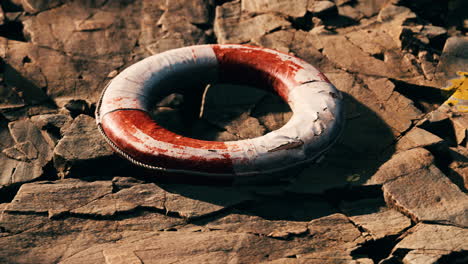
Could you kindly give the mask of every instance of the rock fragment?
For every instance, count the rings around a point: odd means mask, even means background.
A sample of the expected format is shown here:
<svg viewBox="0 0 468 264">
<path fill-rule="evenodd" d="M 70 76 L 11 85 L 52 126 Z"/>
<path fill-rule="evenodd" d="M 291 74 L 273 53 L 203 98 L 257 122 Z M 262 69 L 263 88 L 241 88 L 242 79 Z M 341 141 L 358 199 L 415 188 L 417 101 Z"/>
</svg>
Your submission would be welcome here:
<svg viewBox="0 0 468 264">
<path fill-rule="evenodd" d="M 58 143 L 54 150 L 54 165 L 57 170 L 60 177 L 72 175 L 84 175 L 86 171 L 90 172 L 90 168 L 96 174 L 98 170 L 102 173 L 110 173 L 114 169 L 118 170 L 119 166 L 114 165 L 118 164 L 113 152 L 97 129 L 97 126 L 93 118 L 85 115 L 79 115 L 65 132 L 64 136 Z M 104 165 L 114 163 L 112 167 Z"/>
<path fill-rule="evenodd" d="M 437 168 L 432 162 L 433 157 L 428 151 L 420 148 L 417 148 L 397 154 L 380 168 L 378 172 L 368 181 L 368 183 L 379 184 L 383 184 L 384 197 L 388 205 L 395 208 L 406 215 L 412 218 L 414 222 L 424 221 L 455 225 L 463 227 L 468 226 L 468 197 Z"/>
<path fill-rule="evenodd" d="M 443 49 L 439 64 L 438 63 L 436 76 L 440 79 L 442 84 L 450 79 L 458 77 L 457 74 L 458 71 L 464 71 L 468 62 L 468 51 L 466 47 L 468 46 L 468 37 L 451 37 L 447 39 L 447 40 Z"/>
<path fill-rule="evenodd" d="M 222 229 L 229 232 L 257 234 L 267 236 L 286 239 L 286 238 L 304 234 L 308 232 L 307 226 L 307 222 L 303 221 L 295 221 L 293 222 L 285 220 L 271 220 L 252 215 L 242 214 L 242 212 L 230 214 L 224 217 L 211 222 L 206 225 L 207 228 L 214 230 Z"/>
<path fill-rule="evenodd" d="M 51 161 L 52 157 L 53 143 L 47 141 L 39 129 L 32 123 L 30 119 L 25 119 L 8 123 L 9 134 L 5 128 L 0 128 L 5 136 L 1 137 L 4 144 L 0 158 L 1 175 L 0 180 L 0 185 L 8 185 L 35 180 L 43 175 L 43 168 Z"/>
<path fill-rule="evenodd" d="M 394 180 L 401 176 L 407 175 L 415 173 L 419 170 L 426 168 L 432 165 L 434 161 L 434 158 L 430 152 L 422 148 L 417 148 L 401 152 L 396 154 L 388 161 L 382 165 L 379 169 L 367 182 L 367 184 L 383 184 Z"/>
<path fill-rule="evenodd" d="M 259 36 L 263 35 L 276 29 L 278 29 L 290 27 L 290 22 L 276 15 L 269 13 L 259 15 L 252 17 L 247 16 L 242 14 L 240 1 L 236 1 L 232 2 L 228 2 L 216 8 L 216 15 L 214 23 L 214 30 L 219 44 L 234 43 L 245 43 Z"/>
<path fill-rule="evenodd" d="M 386 3 L 386 0 L 358 0 L 354 5 L 350 5 L 350 4 L 344 1 L 337 3 L 338 7 L 339 14 L 353 19 L 357 21 L 363 18 L 368 18 L 373 16 L 378 13 L 381 9 Z"/>
<path fill-rule="evenodd" d="M 103 181 L 85 182 L 74 179 L 66 179 L 66 180 L 51 182 L 43 182 L 31 183 L 22 185 L 14 199 L 5 209 L 7 212 L 28 213 L 28 212 L 40 214 L 45 212 L 50 217 L 54 217 L 58 215 L 86 205 L 94 200 L 112 192 L 112 183 Z"/>
<path fill-rule="evenodd" d="M 103 196 L 85 205 L 70 211 L 74 214 L 94 215 L 109 216 L 132 211 L 138 208 L 152 208 L 168 214 L 176 214 L 181 217 L 188 219 L 212 214 L 226 208 L 245 201 L 250 198 L 245 194 L 220 188 L 217 190 L 208 187 L 184 186 L 183 185 L 174 187 L 169 192 L 152 183 L 147 184 L 137 184 L 114 193 Z M 209 202 L 209 198 L 220 197 L 216 194 L 223 195 L 223 198 L 214 203 Z M 188 197 L 194 197 L 197 199 L 192 199 Z"/>
<path fill-rule="evenodd" d="M 293 17 L 302 17 L 306 14 L 307 8 L 308 0 L 294 0 L 290 1 L 286 0 L 245 0 L 241 2 L 241 7 L 242 11 L 245 11 L 255 13 L 262 13 L 275 12 L 279 13 Z"/>
<path fill-rule="evenodd" d="M 328 12 L 331 12 L 332 10 L 336 10 L 336 6 L 334 2 L 328 1 L 309 1 L 308 5 L 307 10 L 317 15 Z"/>
<path fill-rule="evenodd" d="M 452 226 L 425 224 L 419 224 L 410 230 L 408 235 L 403 238 L 395 247 L 392 251 L 392 255 L 381 263 L 391 263 L 391 261 L 401 261 L 404 263 L 412 263 L 416 264 L 429 263 L 439 263 L 442 259 L 445 256 L 462 252 L 468 250 L 466 239 L 468 232 L 466 228 L 461 228 Z M 398 251 L 407 252 L 403 257 L 399 256 Z M 463 264 L 463 259 L 467 260 L 462 254 L 460 259 Z"/>
<path fill-rule="evenodd" d="M 201 25 L 207 24 L 209 21 L 209 12 L 210 6 L 212 1 L 208 0 L 182 0 L 170 1 L 166 1 L 167 8 L 167 12 L 169 12 L 171 16 L 178 16 L 186 18 L 190 23 Z"/>
<path fill-rule="evenodd" d="M 449 153 L 453 161 L 449 164 L 449 168 L 453 171 L 451 173 L 453 178 L 456 180 L 460 181 L 461 184 L 459 186 L 463 185 L 466 191 L 467 189 L 468 191 L 468 149 L 464 147 L 458 146 L 457 148 L 453 147 L 450 148 Z"/>
<path fill-rule="evenodd" d="M 400 151 L 420 147 L 424 147 L 436 145 L 442 143 L 443 139 L 421 128 L 415 127 L 399 140 L 396 145 L 396 149 Z"/>
<path fill-rule="evenodd" d="M 396 210 L 387 208 L 383 199 L 366 199 L 350 202 L 343 202 L 340 207 L 353 223 L 357 225 L 367 232 L 370 237 L 374 240 L 397 235 L 401 233 L 406 229 L 411 226 L 411 220 Z"/>
</svg>

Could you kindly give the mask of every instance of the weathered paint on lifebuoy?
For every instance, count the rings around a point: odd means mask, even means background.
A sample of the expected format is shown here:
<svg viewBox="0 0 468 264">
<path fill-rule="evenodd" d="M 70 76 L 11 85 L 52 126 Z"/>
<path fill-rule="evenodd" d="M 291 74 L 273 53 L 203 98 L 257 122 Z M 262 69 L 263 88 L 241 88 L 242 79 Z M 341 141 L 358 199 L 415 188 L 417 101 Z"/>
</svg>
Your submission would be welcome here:
<svg viewBox="0 0 468 264">
<path fill-rule="evenodd" d="M 131 161 L 146 168 L 177 172 L 221 176 L 231 176 L 252 175 L 276 171 L 315 159 L 330 147 L 336 140 L 342 129 L 344 120 L 341 94 L 320 71 L 303 60 L 274 50 L 243 45 L 199 45 L 167 51 L 147 58 L 127 68 L 113 79 L 103 92 L 96 111 L 96 120 L 101 131 L 114 150 Z M 171 93 L 176 86 L 183 87 L 192 82 L 208 83 L 213 82 L 226 82 L 253 85 L 260 88 L 271 89 L 283 98 L 290 106 L 293 112 L 291 119 L 281 128 L 260 137 L 230 142 L 218 142 L 193 139 L 176 134 L 158 125 L 147 113 L 155 101 Z"/>
</svg>

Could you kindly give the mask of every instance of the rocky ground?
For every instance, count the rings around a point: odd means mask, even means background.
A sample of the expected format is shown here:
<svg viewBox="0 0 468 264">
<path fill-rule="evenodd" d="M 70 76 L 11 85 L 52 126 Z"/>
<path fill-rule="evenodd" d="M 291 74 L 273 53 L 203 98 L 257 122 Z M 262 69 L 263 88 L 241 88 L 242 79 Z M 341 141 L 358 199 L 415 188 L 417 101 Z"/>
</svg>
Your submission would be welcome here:
<svg viewBox="0 0 468 264">
<path fill-rule="evenodd" d="M 0 3 L 0 263 L 370 263 L 468 263 L 468 184 L 467 113 L 455 105 L 444 103 L 453 91 L 444 90 L 458 71 L 468 71 L 467 1 L 391 0 L 340 0 L 328 1 L 306 0 L 126 0 L 122 1 L 104 0 L 6 0 Z M 319 162 L 273 175 L 231 183 L 201 184 L 185 179 L 175 183 L 166 175 L 149 175 L 113 154 L 96 129 L 93 114 L 99 94 L 108 81 L 126 67 L 143 58 L 169 49 L 202 43 L 241 43 L 268 47 L 293 54 L 318 67 L 345 95 L 347 124 L 343 135 L 335 147 Z M 207 91 L 201 115 L 190 95 L 173 94 L 155 106 L 154 118 L 172 130 L 188 136 L 212 140 L 233 140 L 258 136 L 282 126 L 291 116 L 290 110 L 278 97 L 252 88 L 215 83 Z"/>
</svg>

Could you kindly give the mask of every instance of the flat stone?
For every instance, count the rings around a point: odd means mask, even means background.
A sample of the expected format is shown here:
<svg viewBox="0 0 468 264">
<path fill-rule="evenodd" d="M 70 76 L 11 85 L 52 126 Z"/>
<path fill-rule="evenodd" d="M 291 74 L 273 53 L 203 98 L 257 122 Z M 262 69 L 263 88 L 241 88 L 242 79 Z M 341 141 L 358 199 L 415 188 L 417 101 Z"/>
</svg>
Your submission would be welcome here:
<svg viewBox="0 0 468 264">
<path fill-rule="evenodd" d="M 21 213 L 47 213 L 51 217 L 61 214 L 86 205 L 94 200 L 112 192 L 112 184 L 110 181 L 106 182 L 102 181 L 86 182 L 75 179 L 66 179 L 66 180 L 51 182 L 42 182 L 23 184 L 12 202 L 7 206 L 5 210 L 10 213 L 14 212 Z"/>
<path fill-rule="evenodd" d="M 43 175 L 43 167 L 52 160 L 52 145 L 46 139 L 38 128 L 28 119 L 16 121 L 8 123 L 9 135 L 4 129 L 2 140 L 6 141 L 0 157 L 0 167 L 2 167 L 0 182 L 1 185 L 8 185 L 23 182 L 31 181 L 38 178 Z"/>
<path fill-rule="evenodd" d="M 447 83 L 447 81 L 454 78 L 458 78 L 457 73 L 459 71 L 465 71 L 462 69 L 466 69 L 466 65 L 468 65 L 468 52 L 466 48 L 468 45 L 468 37 L 449 37 L 446 42 L 441 56 L 440 61 L 437 67 L 437 71 L 436 76 L 440 79 L 442 83 Z"/>
<path fill-rule="evenodd" d="M 4 25 L 3 24 L 5 20 L 5 15 L 2 7 L 0 7 L 0 25 Z"/>
<path fill-rule="evenodd" d="M 280 128 L 287 123 L 292 116 L 292 112 L 289 106 L 285 103 L 277 96 L 267 95 L 256 105 L 251 114 L 253 116 L 257 118 L 261 125 L 265 128 L 267 132 L 276 130 Z"/>
<path fill-rule="evenodd" d="M 54 165 L 58 171 L 59 175 L 63 177 L 73 174 L 82 175 L 90 166 L 94 169 L 94 174 L 99 167 L 107 167 L 103 172 L 107 170 L 111 173 L 108 166 L 103 166 L 104 163 L 111 161 L 115 158 L 111 149 L 105 141 L 103 136 L 99 133 L 95 121 L 92 117 L 85 115 L 79 115 L 65 132 L 63 137 L 58 143 L 54 150 Z M 91 162 L 97 165 L 92 167 L 90 164 Z"/>
<path fill-rule="evenodd" d="M 196 24 L 207 24 L 210 18 L 209 10 L 211 6 L 211 1 L 207 0 L 178 0 L 176 1 L 166 1 L 167 11 L 169 11 L 171 15 L 174 15 L 184 17 L 191 23 Z"/>
<path fill-rule="evenodd" d="M 43 115 L 39 115 L 31 117 L 31 121 L 39 128 L 44 130 L 52 127 L 56 129 L 60 130 L 61 133 L 67 129 L 73 119 L 68 115 L 64 114 L 47 114 Z"/>
<path fill-rule="evenodd" d="M 353 44 L 363 42 L 365 38 L 357 37 L 354 33 L 354 38 L 348 39 L 346 36 L 340 35 L 321 36 L 320 40 L 323 47 L 323 53 L 328 59 L 337 64 L 340 68 L 349 72 L 376 77 L 386 77 L 404 81 L 420 85 L 428 85 L 430 82 L 421 78 L 419 70 L 413 63 L 414 58 L 410 54 L 404 53 L 391 42 L 382 46 L 383 41 L 387 38 L 382 30 L 379 37 L 375 40 L 367 38 L 367 42 L 373 43 L 365 45 L 363 50 L 359 45 Z M 371 46 L 377 47 L 381 46 L 386 48 L 384 54 L 372 54 L 376 49 Z M 367 35 L 372 36 L 369 32 Z"/>
<path fill-rule="evenodd" d="M 461 184 L 466 188 L 464 189 L 468 189 L 468 149 L 464 147 L 460 146 L 456 147 L 458 148 L 451 147 L 453 148 L 450 148 L 449 153 L 452 159 L 452 161 L 449 165 L 449 167 L 452 171 L 452 177 L 459 180 Z"/>
<path fill-rule="evenodd" d="M 17 90 L 10 86 L 5 83 L 3 79 L 3 75 L 0 75 L 0 110 L 10 109 L 15 108 L 19 108 L 25 106 L 25 102 L 24 101 L 20 95 L 22 94 L 17 91 Z"/>
<path fill-rule="evenodd" d="M 398 235 L 406 229 L 411 226 L 411 220 L 396 210 L 387 208 L 383 199 L 367 199 L 363 200 L 359 200 L 350 202 L 343 202 L 340 207 L 353 223 L 357 225 L 368 233 L 372 239 L 376 240 L 390 236 Z"/>
<path fill-rule="evenodd" d="M 324 243 L 323 246 L 332 247 L 341 244 L 355 244 L 364 242 L 365 240 L 358 229 L 353 225 L 345 215 L 336 213 L 331 215 L 310 221 L 308 225 L 309 233 L 312 237 L 313 235 L 315 241 Z"/>
<path fill-rule="evenodd" d="M 285 28 L 290 27 L 290 23 L 283 18 L 270 13 L 258 15 L 253 17 L 243 16 L 241 10 L 241 5 L 240 1 L 236 1 L 232 2 L 228 2 L 220 6 L 216 6 L 216 14 L 214 24 L 214 30 L 219 44 L 234 43 L 244 43 L 279 28 Z"/>
<path fill-rule="evenodd" d="M 318 14 L 331 11 L 331 10 L 336 9 L 336 6 L 334 2 L 328 1 L 309 1 L 308 5 L 307 10 L 315 14 Z"/>
<path fill-rule="evenodd" d="M 393 181 L 384 184 L 382 188 L 384 192 L 384 196 L 388 204 L 412 218 L 414 222 L 422 221 L 426 221 L 456 225 L 462 227 L 468 227 L 468 197 L 453 183 L 434 165 L 430 165 L 429 167 L 423 168 L 415 172 L 400 176 Z"/>
<path fill-rule="evenodd" d="M 466 237 L 468 236 L 468 232 L 466 228 L 461 228 L 452 226 L 425 224 L 420 223 L 410 230 L 408 235 L 403 238 L 392 250 L 392 254 L 394 254 L 400 250 L 409 251 L 404 257 L 402 261 L 405 263 L 417 264 L 430 263 L 438 263 L 443 256 L 458 252 L 466 251 L 468 248 L 466 242 Z M 391 256 L 387 260 L 398 259 L 398 256 Z"/>
<path fill-rule="evenodd" d="M 338 10 L 340 15 L 346 16 L 355 20 L 359 20 L 363 18 L 368 18 L 378 14 L 381 9 L 387 1 L 383 0 L 358 0 L 355 4 L 351 6 L 352 5 L 341 3 L 337 4 L 338 6 Z"/>
<path fill-rule="evenodd" d="M 218 263 L 222 263 L 229 262 L 234 256 L 236 260 L 240 262 L 255 263 L 286 257 L 308 251 L 308 245 L 298 241 L 287 241 L 243 233 L 229 233 L 222 231 L 198 232 L 181 232 L 150 232 L 146 234 L 120 240 L 118 243 L 108 243 L 99 245 L 95 245 L 69 258 L 61 260 L 64 263 L 75 263 L 79 260 L 83 263 L 91 263 L 85 259 L 97 254 L 104 254 L 105 259 L 129 259 L 129 256 L 136 255 L 142 263 L 151 263 L 154 259 L 163 260 L 167 263 L 175 261 L 205 263 L 209 262 Z M 154 247 L 155 242 L 160 246 Z"/>
<path fill-rule="evenodd" d="M 278 238 L 286 239 L 286 238 L 304 234 L 308 232 L 306 221 L 293 221 L 295 222 L 284 220 L 270 220 L 257 216 L 238 213 L 234 213 L 213 221 L 207 224 L 206 227 L 213 230 L 224 230 L 228 232 L 245 233 L 249 233 Z"/>
<path fill-rule="evenodd" d="M 31 117 L 31 121 L 39 128 L 47 132 L 47 134 L 43 133 L 47 138 L 55 146 L 64 133 L 64 132 L 71 124 L 73 120 L 71 116 L 66 114 L 46 114 L 42 115 L 36 115 Z"/>
<path fill-rule="evenodd" d="M 346 34 L 346 38 L 355 45 L 361 48 L 365 52 L 373 56 L 379 56 L 385 57 L 384 55 L 387 50 L 393 50 L 399 48 L 397 44 L 393 39 L 391 35 L 384 31 L 379 27 L 375 28 L 371 28 L 353 31 Z"/>
<path fill-rule="evenodd" d="M 416 127 L 412 129 L 399 140 L 396 145 L 396 149 L 399 151 L 406 150 L 414 148 L 421 147 L 431 146 L 442 143 L 444 140 L 437 136 L 421 128 Z"/>
<path fill-rule="evenodd" d="M 430 167 L 434 163 L 434 158 L 430 152 L 422 148 L 417 148 L 405 151 L 396 154 L 388 161 L 382 165 L 379 169 L 367 182 L 367 184 L 383 184 L 394 180 L 402 176 L 413 174 L 417 174 L 417 172 L 423 169 Z"/>
<path fill-rule="evenodd" d="M 105 259 L 132 259 L 135 254 L 141 262 L 150 263 L 152 259 L 164 260 L 168 262 L 175 261 L 190 261 L 201 262 L 212 261 L 216 263 L 229 261 L 234 253 L 239 262 L 272 263 L 283 263 L 269 261 L 281 260 L 294 255 L 298 258 L 311 259 L 315 256 L 322 255 L 321 260 L 326 259 L 334 260 L 338 254 L 342 258 L 346 258 L 351 261 L 346 263 L 367 263 L 365 262 L 351 262 L 352 258 L 345 247 L 362 242 L 358 231 L 343 215 L 332 215 L 320 221 L 311 222 L 309 226 L 313 233 L 309 240 L 300 237 L 292 240 L 273 239 L 269 237 L 246 233 L 228 232 L 221 230 L 208 231 L 200 230 L 195 231 L 185 230 L 174 232 L 150 232 L 120 239 L 117 243 L 104 243 L 100 245 L 94 245 L 83 251 L 61 260 L 65 263 L 76 263 L 77 259 L 84 263 L 88 263 L 87 259 L 97 254 L 104 254 Z M 334 247 L 334 253 L 332 256 L 329 247 Z M 154 247 L 156 240 L 160 246 Z M 338 232 L 329 232 L 336 229 Z"/>
<path fill-rule="evenodd" d="M 293 17 L 302 17 L 306 14 L 307 8 L 308 0 L 263 0 L 244 0 L 241 4 L 242 11 L 257 13 L 277 12 L 286 15 Z"/>
<path fill-rule="evenodd" d="M 58 6 L 62 4 L 63 4 L 63 0 L 54 0 L 50 1 L 42 0 L 18 0 L 17 2 L 21 3 L 21 5 L 25 11 L 32 14 L 47 10 Z"/>
<path fill-rule="evenodd" d="M 249 199 L 248 195 L 225 188 L 216 189 L 200 186 L 175 186 L 172 190 L 177 192 L 169 192 L 154 184 L 137 184 L 121 190 L 115 193 L 106 195 L 87 204 L 71 211 L 72 213 L 90 215 L 97 215 L 108 216 L 132 211 L 138 208 L 151 208 L 159 210 L 166 213 L 175 213 L 184 218 L 193 218 L 211 214 Z M 210 197 L 217 197 L 218 194 L 224 196 L 215 203 L 208 202 Z M 196 197 L 199 199 L 192 199 L 188 197 Z"/>
<path fill-rule="evenodd" d="M 451 120 L 453 124 L 455 132 L 455 138 L 458 145 L 461 145 L 468 137 L 468 114 L 459 112 L 456 114 L 451 116 Z"/>
<path fill-rule="evenodd" d="M 116 219 L 83 219 L 72 217 L 52 220 L 40 214 L 28 213 L 12 213 L 4 212 L 0 224 L 7 231 L 6 236 L 0 237 L 0 245 L 11 250 L 1 250 L 0 255 L 1 259 L 10 263 L 14 262 L 29 263 L 52 263 L 60 259 L 65 260 L 77 254 L 80 256 L 74 258 L 75 262 L 67 260 L 67 263 L 106 263 L 103 253 L 86 255 L 79 254 L 90 247 L 105 243 L 114 243 L 127 237 L 140 237 L 146 234 L 172 228 L 183 223 L 183 219 L 175 218 L 156 213 L 143 213 Z"/>
<path fill-rule="evenodd" d="M 403 6 L 393 5 L 391 4 L 386 6 L 381 9 L 378 15 L 378 20 L 381 22 L 386 22 L 391 21 L 395 23 L 399 23 L 400 25 L 404 24 L 407 20 L 416 18 L 416 14 L 409 9 L 409 8 Z"/>
<path fill-rule="evenodd" d="M 136 5 L 129 5 L 121 6 L 117 3 L 105 2 L 94 2 L 83 8 L 78 2 L 61 3 L 53 8 L 44 10 L 36 15 L 26 17 L 23 22 L 24 26 L 24 31 L 30 40 L 27 44 L 10 41 L 5 46 L 6 54 L 5 61 L 22 76 L 39 88 L 47 87 L 47 93 L 61 106 L 60 99 L 86 99 L 95 102 L 107 78 L 102 73 L 109 72 L 123 66 L 127 60 L 127 56 L 135 46 L 135 42 L 139 33 L 138 24 L 135 19 L 140 10 Z M 36 3 L 46 3 L 50 5 L 59 1 L 32 1 Z M 31 62 L 23 65 L 23 60 L 27 56 Z M 61 71 L 57 71 L 55 65 L 61 65 Z M 89 16 L 89 12 L 93 12 L 93 16 Z M 125 17 L 125 24 L 121 19 Z"/>
<path fill-rule="evenodd" d="M 210 86 L 203 99 L 203 109 L 199 115 L 204 120 L 218 128 L 217 132 L 212 126 L 211 128 L 202 126 L 198 129 L 203 139 L 212 140 L 236 140 L 257 137 L 265 134 L 265 127 L 262 126 L 257 118 L 250 115 L 251 111 L 255 108 L 257 104 L 261 104 L 266 92 L 256 88 L 248 86 L 224 84 Z M 213 135 L 209 135 L 209 131 L 213 131 Z"/>
</svg>

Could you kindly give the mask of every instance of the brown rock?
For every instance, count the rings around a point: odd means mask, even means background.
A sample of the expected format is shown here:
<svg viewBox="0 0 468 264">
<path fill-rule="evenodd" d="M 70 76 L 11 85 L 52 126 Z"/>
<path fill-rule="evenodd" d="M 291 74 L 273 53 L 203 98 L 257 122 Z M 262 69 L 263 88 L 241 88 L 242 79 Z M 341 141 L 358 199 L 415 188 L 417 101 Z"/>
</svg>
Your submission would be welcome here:
<svg viewBox="0 0 468 264">
<path fill-rule="evenodd" d="M 94 200 L 112 192 L 112 183 L 103 181 L 85 182 L 74 179 L 66 179 L 66 180 L 51 182 L 42 182 L 23 184 L 12 202 L 6 207 L 5 211 L 11 213 L 17 212 L 47 213 L 51 217 L 61 214 L 86 205 Z"/>
<path fill-rule="evenodd" d="M 185 17 L 190 23 L 197 24 L 207 24 L 209 21 L 209 10 L 212 0 L 183 0 L 171 1 L 166 1 L 167 11 L 173 16 L 178 16 Z"/>
<path fill-rule="evenodd" d="M 293 221 L 295 222 L 284 220 L 268 220 L 258 216 L 235 213 L 234 214 L 230 214 L 224 217 L 211 222 L 206 225 L 207 228 L 214 230 L 223 230 L 228 232 L 245 233 L 249 233 L 278 238 L 286 238 L 307 233 L 308 231 L 307 226 L 307 222 L 303 221 Z"/>
<path fill-rule="evenodd" d="M 25 11 L 32 14 L 44 11 L 58 6 L 64 3 L 66 1 L 62 0 L 54 0 L 50 1 L 44 0 L 15 0 L 18 4 L 22 4 L 21 5 Z"/>
<path fill-rule="evenodd" d="M 285 19 L 273 14 L 269 13 L 251 17 L 246 16 L 241 14 L 241 5 L 240 1 L 235 1 L 233 2 L 228 2 L 216 8 L 216 15 L 214 23 L 214 31 L 217 37 L 218 43 L 222 44 L 229 43 L 244 43 L 279 28 L 283 28 L 290 27 L 290 23 Z"/>
<path fill-rule="evenodd" d="M 413 174 L 417 174 L 417 172 L 423 169 L 430 167 L 434 163 L 434 158 L 430 152 L 422 148 L 417 148 L 405 151 L 404 151 L 394 155 L 391 159 L 382 165 L 379 169 L 367 182 L 367 184 L 383 184 L 394 180 L 402 176 Z"/>
<path fill-rule="evenodd" d="M 408 20 L 416 18 L 416 14 L 413 12 L 408 8 L 403 6 L 392 5 L 388 5 L 381 9 L 381 10 L 378 15 L 378 20 L 382 22 L 386 22 L 390 21 L 395 24 L 398 24 L 398 26 L 405 24 Z"/>
<path fill-rule="evenodd" d="M 336 9 L 336 4 L 330 1 L 309 1 L 308 5 L 307 10 L 315 14 L 321 14 L 319 13 L 329 12 L 334 9 Z"/>
<path fill-rule="evenodd" d="M 29 119 L 15 121 L 8 124 L 9 134 L 3 129 L 4 148 L 0 156 L 1 175 L 0 180 L 0 185 L 8 185 L 16 183 L 31 181 L 38 178 L 43 175 L 43 167 L 52 160 L 52 145 L 46 139 L 41 132 Z"/>
<path fill-rule="evenodd" d="M 452 170 L 451 174 L 452 178 L 459 182 L 460 182 L 459 186 L 464 186 L 465 190 L 467 190 L 468 188 L 468 149 L 460 146 L 456 147 L 458 148 L 451 147 L 453 148 L 450 148 L 449 153 L 453 161 L 449 164 L 449 168 Z"/>
<path fill-rule="evenodd" d="M 100 167 L 102 168 L 104 163 L 113 160 L 113 152 L 105 141 L 103 136 L 99 132 L 94 119 L 85 115 L 79 115 L 73 122 L 67 130 L 65 131 L 64 136 L 58 143 L 54 150 L 54 165 L 58 171 L 59 177 L 64 177 L 71 174 L 82 175 L 90 166 L 95 171 Z M 112 171 L 112 168 L 105 166 L 104 167 L 101 172 Z M 96 166 L 91 166 L 90 164 L 95 162 Z"/>
<path fill-rule="evenodd" d="M 466 69 L 466 65 L 468 64 L 468 52 L 466 48 L 468 44 L 468 37 L 449 37 L 446 42 L 441 56 L 440 61 L 437 67 L 437 71 L 436 76 L 440 79 L 442 84 L 447 82 L 449 79 L 458 78 L 457 71 L 465 71 L 462 69 Z"/>
<path fill-rule="evenodd" d="M 438 260 L 445 255 L 448 255 L 452 253 L 466 251 L 468 248 L 466 242 L 466 238 L 468 235 L 467 229 L 452 226 L 425 224 L 419 224 L 410 230 L 408 235 L 396 245 L 392 252 L 394 255 L 399 250 L 410 251 L 401 259 L 405 263 L 419 264 L 428 263 L 438 263 Z M 387 260 L 398 259 L 398 256 L 391 256 Z"/>
<path fill-rule="evenodd" d="M 0 25 L 4 25 L 3 24 L 5 20 L 5 15 L 2 7 L 0 7 Z"/>
<path fill-rule="evenodd" d="M 39 115 L 31 117 L 31 121 L 39 128 L 45 130 L 43 129 L 53 128 L 58 130 L 62 133 L 67 130 L 73 119 L 68 115 L 62 114 L 47 114 L 43 115 Z"/>
<path fill-rule="evenodd" d="M 399 234 L 409 227 L 411 226 L 411 220 L 396 210 L 387 208 L 383 200 L 381 199 L 366 199 L 352 202 L 344 202 L 340 207 L 352 222 L 367 232 L 371 238 L 375 240 Z"/>
<path fill-rule="evenodd" d="M 242 11 L 257 13 L 277 12 L 286 15 L 293 17 L 302 17 L 306 14 L 307 8 L 308 0 L 294 0 L 290 1 L 286 0 L 243 0 L 241 6 Z"/>
<path fill-rule="evenodd" d="M 340 15 L 349 17 L 355 20 L 359 20 L 365 18 L 371 17 L 378 13 L 381 9 L 386 3 L 386 0 L 358 0 L 355 5 L 351 6 L 352 5 L 346 5 L 342 2 L 337 4 L 338 6 L 338 10 Z"/>
<path fill-rule="evenodd" d="M 186 218 L 193 218 L 211 214 L 249 199 L 245 194 L 236 192 L 228 189 L 215 189 L 206 187 L 184 186 L 177 186 L 174 190 L 184 195 L 168 192 L 152 183 L 150 184 L 138 184 L 111 194 L 106 195 L 87 204 L 70 211 L 76 214 L 95 215 L 108 216 L 132 211 L 138 208 L 143 208 L 156 209 L 166 213 L 175 213 L 180 216 Z M 223 194 L 223 199 L 218 199 L 217 203 L 203 202 L 208 199 Z M 182 195 L 194 196 L 199 199 L 192 199 Z M 201 197 L 206 199 L 199 200 Z"/>
<path fill-rule="evenodd" d="M 267 95 L 256 105 L 252 112 L 252 116 L 256 117 L 259 121 L 262 126 L 265 127 L 266 131 L 273 131 L 278 129 L 282 127 L 291 117 L 293 113 L 292 112 L 288 105 L 284 102 L 279 97 L 275 96 Z"/>
<path fill-rule="evenodd" d="M 325 156 L 318 164 L 311 165 L 300 174 L 289 190 L 296 192 L 319 193 L 327 189 L 342 187 L 351 184 L 363 184 L 375 171 L 381 165 L 383 160 L 388 159 L 393 150 L 392 146 L 395 136 L 409 128 L 412 124 L 412 120 L 419 117 L 420 111 L 414 107 L 411 101 L 394 90 L 394 85 L 387 79 L 364 77 L 364 80 L 346 72 L 336 71 L 325 74 L 336 86 L 336 87 L 345 93 L 346 117 L 345 131 L 338 142 Z M 395 111 L 400 112 L 400 116 L 394 115 Z"/>
<path fill-rule="evenodd" d="M 393 181 L 384 184 L 382 188 L 384 192 L 385 199 L 389 205 L 409 216 L 415 221 L 426 221 L 450 224 L 464 227 L 468 227 L 468 197 L 437 168 L 433 164 L 415 172 L 400 176 Z"/>
<path fill-rule="evenodd" d="M 309 222 L 308 226 L 309 232 L 311 236 L 318 240 L 322 240 L 326 243 L 330 243 L 329 247 L 338 242 L 332 238 L 339 238 L 339 243 L 358 243 L 364 240 L 359 231 L 349 220 L 345 215 L 341 214 L 333 214 L 328 216 L 313 220 Z"/>
<path fill-rule="evenodd" d="M 423 147 L 430 146 L 442 143 L 443 139 L 423 129 L 416 127 L 412 129 L 399 140 L 396 145 L 396 149 L 400 151 L 419 147 Z"/>
<path fill-rule="evenodd" d="M 53 263 L 79 255 L 73 259 L 77 262 L 68 261 L 68 263 L 106 263 L 102 253 L 88 255 L 79 253 L 92 246 L 107 243 L 112 244 L 126 237 L 144 236 L 150 232 L 166 229 L 182 224 L 183 220 L 156 213 L 143 213 L 129 217 L 114 220 L 96 219 L 82 219 L 73 217 L 62 219 L 51 220 L 41 214 L 27 213 L 11 213 L 6 212 L 2 216 L 0 223 L 7 231 L 6 236 L 0 238 L 0 245 L 6 249 L 7 245 L 10 250 L 1 250 L 0 259 L 9 263 Z"/>
<path fill-rule="evenodd" d="M 271 260 L 301 253 L 309 250 L 309 245 L 294 241 L 287 241 L 257 236 L 252 234 L 238 233 L 227 233 L 222 231 L 200 232 L 154 232 L 136 237 L 120 240 L 118 243 L 97 245 L 91 247 L 84 251 L 63 260 L 62 263 L 75 263 L 79 260 L 83 263 L 91 263 L 87 260 L 90 256 L 103 254 L 105 259 L 133 259 L 132 254 L 136 255 L 141 262 L 146 263 L 154 263 L 155 259 L 159 263 L 170 263 L 174 261 L 178 261 L 184 263 L 205 263 L 209 262 L 218 263 L 223 263 L 228 262 L 233 259 L 242 263 L 258 263 L 262 261 Z M 160 246 L 154 247 L 155 242 Z M 98 262 L 105 262 L 101 260 Z"/>
<path fill-rule="evenodd" d="M 211 140 L 236 140 L 261 136 L 265 133 L 265 129 L 255 117 L 249 115 L 256 105 L 262 103 L 262 99 L 266 94 L 264 91 L 248 86 L 224 84 L 210 86 L 203 99 L 203 108 L 201 112 L 201 118 L 216 126 L 218 129 L 210 139 L 205 128 L 200 132 L 206 134 L 201 137 Z"/>
<path fill-rule="evenodd" d="M 119 3 L 107 2 L 105 6 L 98 6 L 104 3 L 94 3 L 84 8 L 80 3 L 68 2 L 67 3 L 29 17 L 24 22 L 24 31 L 31 38 L 31 43 L 17 43 L 11 40 L 5 45 L 6 51 L 5 61 L 20 74 L 38 87 L 47 87 L 48 94 L 61 106 L 60 98 L 77 98 L 95 101 L 106 79 L 102 73 L 107 73 L 123 65 L 126 60 L 124 54 L 128 54 L 133 49 L 138 32 L 137 25 L 132 17 L 137 13 L 133 4 L 120 7 Z M 31 62 L 23 65 L 22 61 L 27 56 Z M 56 71 L 56 65 L 61 65 L 61 71 Z M 94 10 L 93 16 L 89 16 L 90 10 Z M 122 21 L 125 16 L 125 23 Z"/>
</svg>

